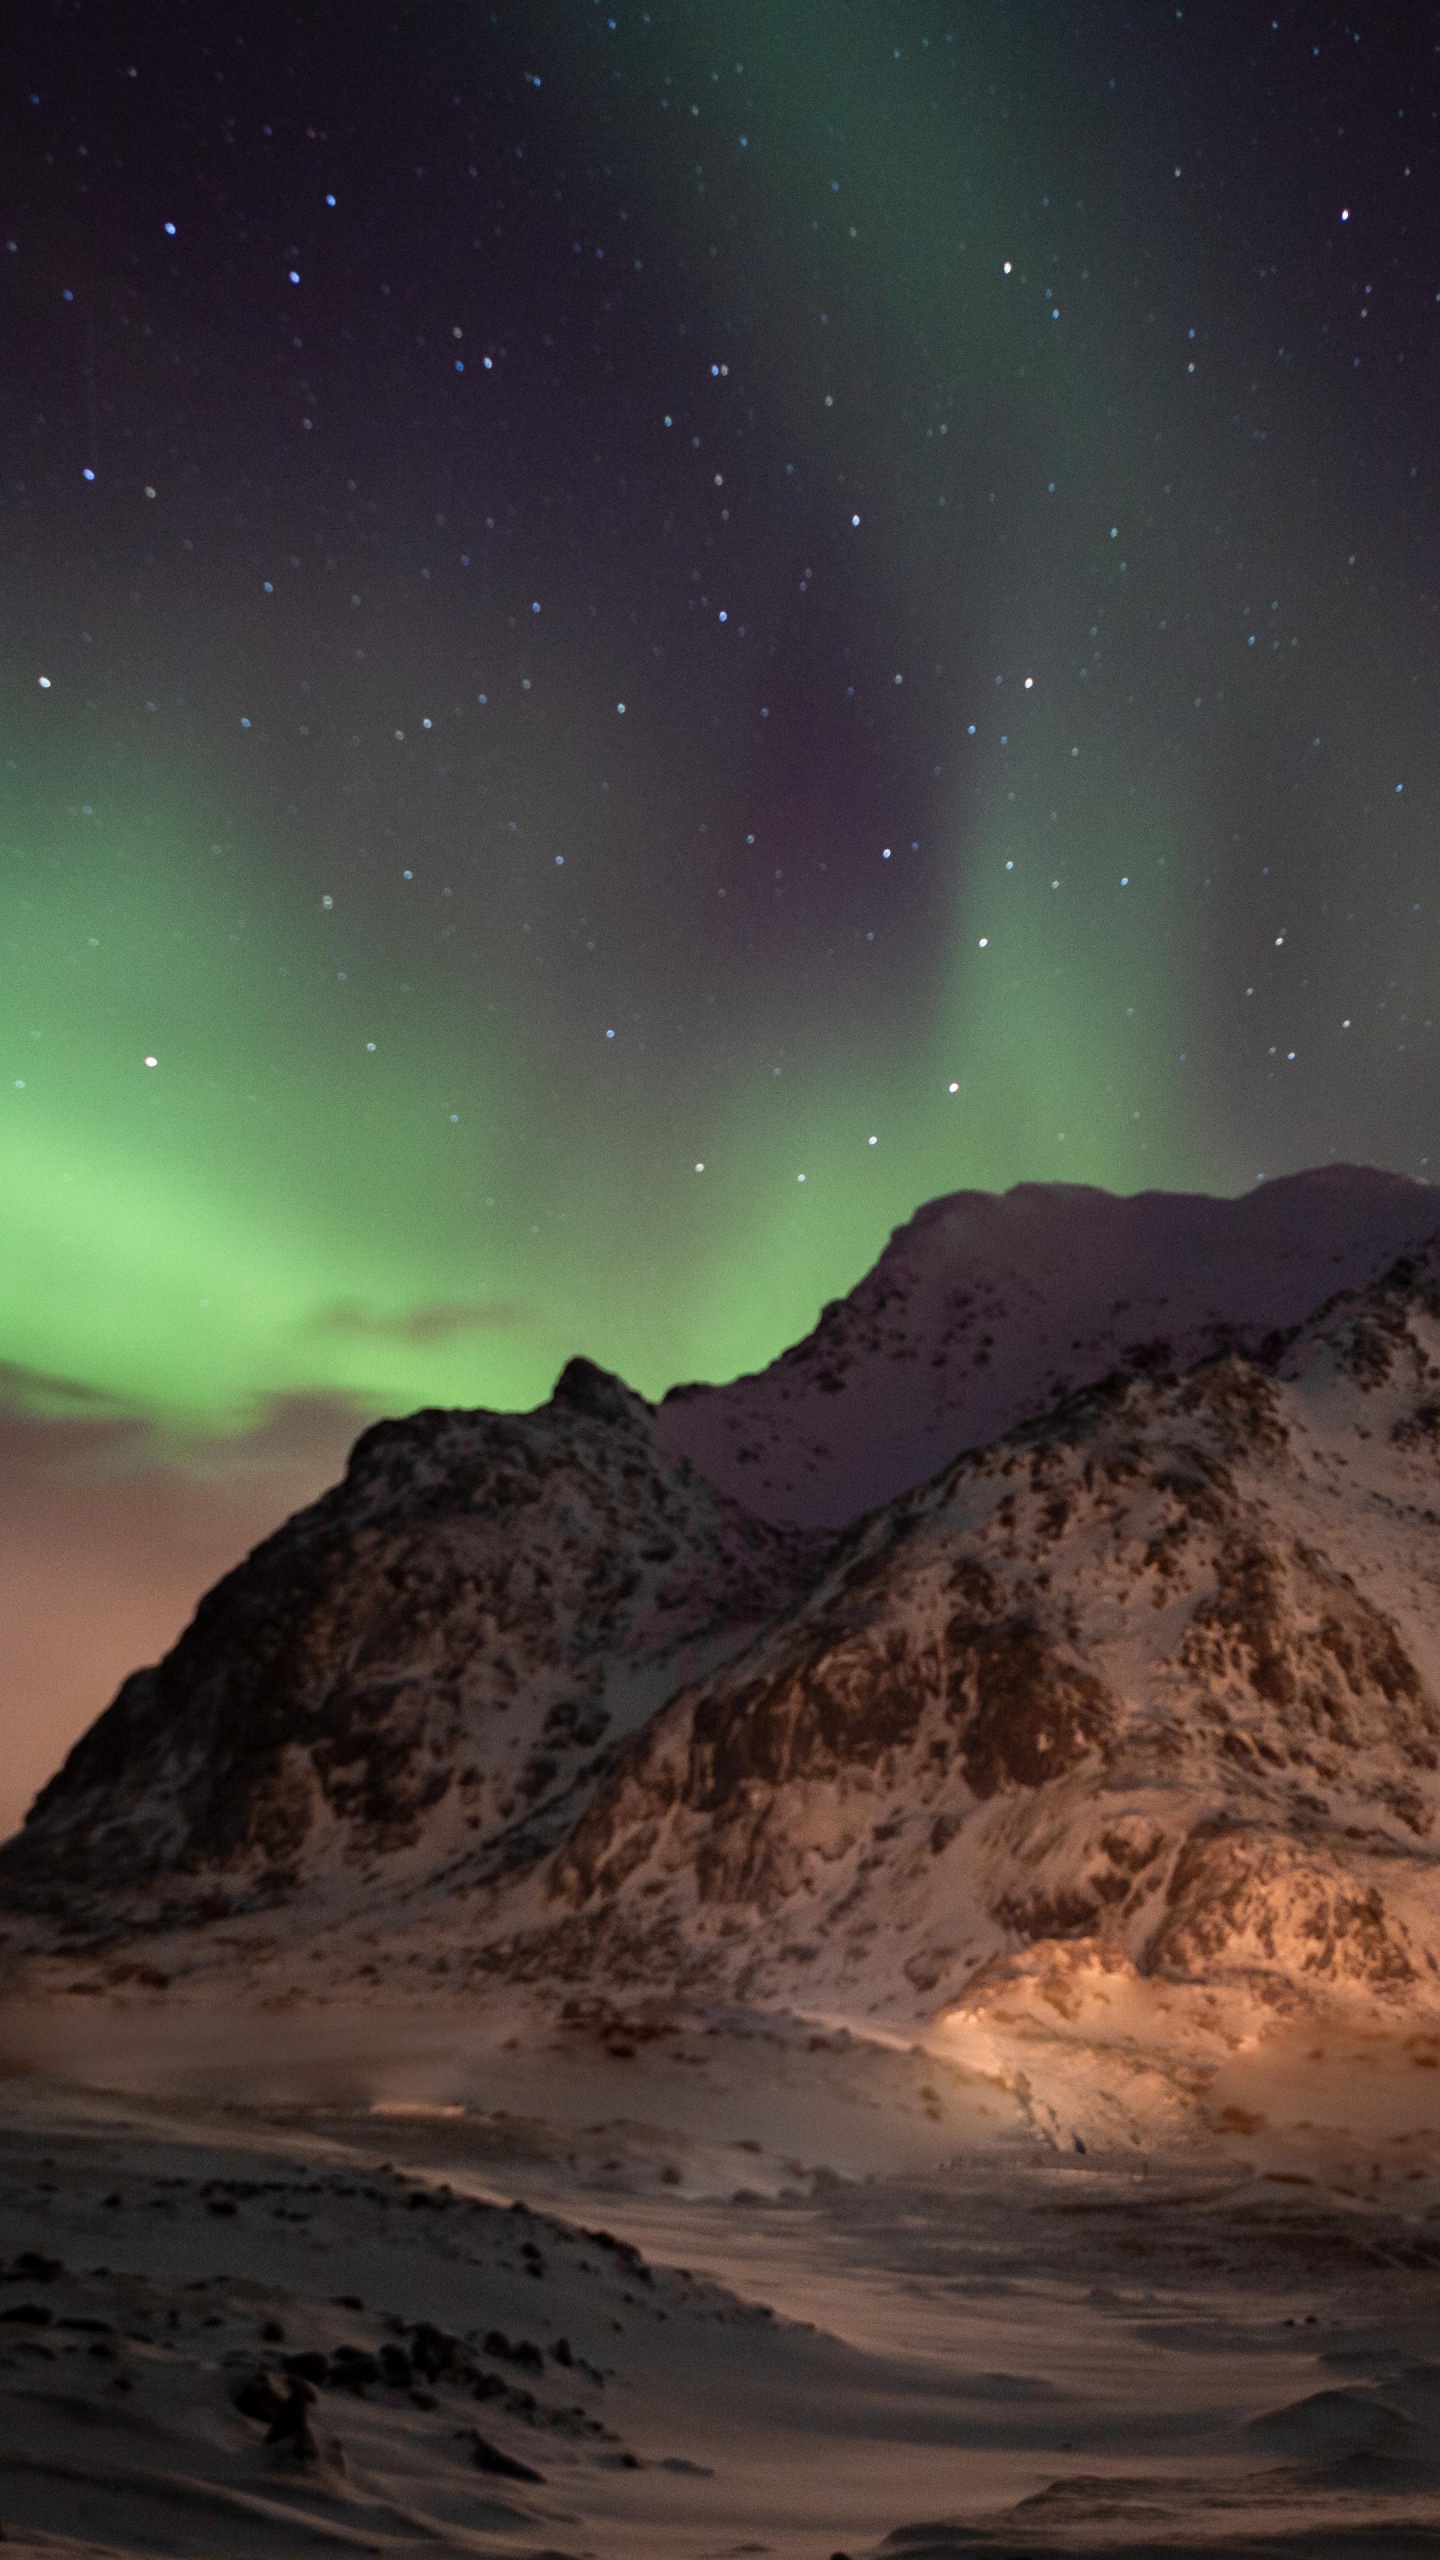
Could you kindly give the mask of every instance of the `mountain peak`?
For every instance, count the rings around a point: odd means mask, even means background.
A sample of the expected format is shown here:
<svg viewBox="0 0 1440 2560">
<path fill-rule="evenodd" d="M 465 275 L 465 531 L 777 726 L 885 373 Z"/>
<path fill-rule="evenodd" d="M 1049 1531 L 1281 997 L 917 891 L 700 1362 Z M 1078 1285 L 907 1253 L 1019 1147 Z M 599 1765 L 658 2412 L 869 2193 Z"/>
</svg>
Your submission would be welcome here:
<svg viewBox="0 0 1440 2560">
<path fill-rule="evenodd" d="M 1022 1183 L 1003 1194 L 963 1191 L 923 1204 L 848 1297 L 828 1304 L 811 1334 L 762 1372 L 724 1385 L 673 1389 L 657 1412 L 657 1441 L 772 1522 L 836 1529 L 930 1477 L 961 1449 L 987 1444 L 1111 1369 L 1177 1369 L 1229 1348 L 1255 1353 L 1275 1346 L 1339 1291 L 1363 1289 L 1440 1227 L 1440 1197 L 1430 1186 L 1373 1168 L 1330 1165 L 1260 1184 L 1236 1199 L 1156 1191 L 1121 1197 L 1091 1185 Z"/>
<path fill-rule="evenodd" d="M 433 1410 L 375 1426 L 357 1443 L 344 1481 L 295 1516 L 204 1598 L 191 1625 L 162 1664 L 135 1672 L 39 1798 L 21 1834 L 0 1853 L 0 1878 L 23 1901 L 49 1908 L 58 1889 L 71 1909 L 188 1909 L 353 1894 L 359 1877 L 383 1871 L 396 1885 L 443 1862 L 464 1873 L 526 1859 L 575 1817 L 605 1753 L 678 1689 L 745 1644 L 814 1577 L 818 1542 L 765 1525 L 654 1444 L 651 1407 L 591 1361 L 574 1359 L 547 1404 L 528 1414 Z"/>
<path fill-rule="evenodd" d="M 590 1419 L 612 1422 L 630 1423 L 642 1418 L 649 1423 L 652 1408 L 618 1376 L 579 1354 L 567 1362 L 556 1383 L 552 1397 L 553 1405 Z"/>
</svg>

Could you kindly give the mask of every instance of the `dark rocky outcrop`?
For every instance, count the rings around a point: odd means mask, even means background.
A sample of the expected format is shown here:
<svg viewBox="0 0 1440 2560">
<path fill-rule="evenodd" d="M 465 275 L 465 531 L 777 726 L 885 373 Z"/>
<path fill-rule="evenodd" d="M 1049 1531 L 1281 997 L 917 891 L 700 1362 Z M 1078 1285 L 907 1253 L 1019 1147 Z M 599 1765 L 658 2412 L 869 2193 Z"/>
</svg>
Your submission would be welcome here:
<svg viewBox="0 0 1440 2560">
<path fill-rule="evenodd" d="M 552 1805 L 574 1806 L 605 1745 L 643 1721 L 681 1681 L 721 1659 L 788 1605 L 814 1569 L 818 1542 L 767 1527 L 654 1446 L 650 1407 L 589 1362 L 573 1361 L 549 1405 L 530 1415 L 429 1412 L 370 1430 L 357 1444 L 344 1482 L 285 1525 L 204 1599 L 191 1626 L 161 1665 L 135 1673 L 39 1798 L 22 1833 L 0 1851 L 0 1895 L 74 1916 L 101 1900 L 204 1915 L 256 1897 L 280 1899 L 339 1870 L 400 1872 L 464 1855 L 531 1854 Z"/>
</svg>

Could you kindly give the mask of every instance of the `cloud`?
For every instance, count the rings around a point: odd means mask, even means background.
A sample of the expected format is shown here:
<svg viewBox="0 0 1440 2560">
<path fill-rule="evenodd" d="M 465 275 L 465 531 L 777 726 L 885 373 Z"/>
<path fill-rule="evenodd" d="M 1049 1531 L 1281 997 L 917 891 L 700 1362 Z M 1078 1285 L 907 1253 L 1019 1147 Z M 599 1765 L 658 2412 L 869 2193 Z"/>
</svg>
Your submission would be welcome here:
<svg viewBox="0 0 1440 2560">
<path fill-rule="evenodd" d="M 17 1826 L 34 1794 L 134 1667 L 157 1660 L 173 1644 L 205 1591 L 285 1518 L 339 1478 L 357 1433 L 374 1415 L 339 1397 L 319 1394 L 272 1399 L 246 1427 L 228 1435 L 182 1435 L 60 1381 L 0 1365 L 0 1624 L 5 1630 L 0 1694 L 0 1838 Z"/>
<path fill-rule="evenodd" d="M 320 1390 L 267 1398 L 228 1432 L 137 1411 L 79 1381 L 0 1362 L 0 1627 L 5 1631 L 0 1683 L 0 1839 L 18 1825 L 30 1800 L 133 1669 L 158 1659 L 173 1645 L 206 1590 L 287 1517 L 342 1477 L 354 1439 L 381 1413 L 376 1401 Z M 425 1345 L 525 1323 L 521 1306 L 498 1301 L 422 1306 L 390 1318 L 338 1305 L 323 1320 L 330 1331 Z"/>
<path fill-rule="evenodd" d="M 411 1346 L 425 1347 L 466 1334 L 518 1329 L 529 1321 L 529 1311 L 516 1301 L 498 1299 L 475 1302 L 438 1302 L 387 1315 L 352 1304 L 339 1303 L 322 1312 L 316 1323 L 323 1332 L 398 1342 Z"/>
<path fill-rule="evenodd" d="M 308 1477 L 319 1464 L 340 1471 L 355 1437 L 380 1414 L 377 1404 L 324 1389 L 259 1399 L 248 1418 L 225 1431 L 172 1416 L 151 1416 L 86 1385 L 0 1362 L 0 1483 L 30 1478 L 98 1482 L 158 1473 L 205 1481 L 232 1480 L 297 1468 Z"/>
<path fill-rule="evenodd" d="M 0 1414 L 93 1421 L 131 1419 L 130 1410 L 106 1392 L 82 1381 L 0 1360 Z"/>
</svg>

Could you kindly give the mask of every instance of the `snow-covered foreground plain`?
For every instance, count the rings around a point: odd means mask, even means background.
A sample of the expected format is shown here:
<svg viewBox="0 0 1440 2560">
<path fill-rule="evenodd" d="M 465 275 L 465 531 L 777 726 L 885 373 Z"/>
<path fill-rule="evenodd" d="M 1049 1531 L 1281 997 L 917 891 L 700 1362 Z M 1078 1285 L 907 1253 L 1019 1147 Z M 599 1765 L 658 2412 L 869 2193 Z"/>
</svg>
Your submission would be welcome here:
<svg viewBox="0 0 1440 2560">
<path fill-rule="evenodd" d="M 1142 2552 L 1377 2554 L 1440 2550 L 1440 2167 L 1432 2047 L 1352 2023 L 1231 2053 L 1209 2083 L 1206 2132 L 1160 2141 L 1136 2119 L 1118 2146 L 1061 2147 L 1027 2070 L 1084 2076 L 1077 2021 L 1057 2057 L 1022 2016 L 1005 2057 L 954 2041 L 887 2045 L 795 2020 L 692 2016 L 647 2039 L 600 2017 L 563 2024 L 434 2007 L 269 2011 L 72 2001 L 0 2012 L 0 2511 L 8 2550 L 89 2555 L 451 2552 L 659 2560 Z"/>
</svg>

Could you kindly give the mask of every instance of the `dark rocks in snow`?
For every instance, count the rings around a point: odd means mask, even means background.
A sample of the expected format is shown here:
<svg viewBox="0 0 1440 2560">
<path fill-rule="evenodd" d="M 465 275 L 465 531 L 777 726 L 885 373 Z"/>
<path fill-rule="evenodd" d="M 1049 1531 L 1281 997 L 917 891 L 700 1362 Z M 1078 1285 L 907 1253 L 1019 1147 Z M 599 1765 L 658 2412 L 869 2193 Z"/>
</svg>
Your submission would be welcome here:
<svg viewBox="0 0 1440 2560">
<path fill-rule="evenodd" d="M 306 2462 L 318 2459 L 319 2448 L 309 2423 L 316 2396 L 314 2385 L 300 2377 L 278 2374 L 264 2367 L 235 2391 L 234 2404 L 240 2413 L 266 2426 L 266 2444 L 285 2449 Z"/>
<path fill-rule="evenodd" d="M 332 2351 L 329 2364 L 330 2387 L 362 2396 L 368 2388 L 383 2379 L 381 2359 L 367 2350 L 343 2344 Z"/>
<path fill-rule="evenodd" d="M 48 2284 L 62 2276 L 65 2271 L 62 2259 L 28 2248 L 19 2252 L 9 2267 L 0 2261 L 0 2283 L 33 2282 Z"/>
<path fill-rule="evenodd" d="M 472 2459 L 477 2469 L 493 2476 L 539 2485 L 543 2484 L 543 2475 L 525 2463 L 509 2455 L 476 2432 L 472 2439 Z"/>
<path fill-rule="evenodd" d="M 513 2341 L 497 2329 L 492 2329 L 485 2334 L 484 2352 L 495 2359 L 514 2363 L 538 2373 L 543 2373 L 545 2366 L 543 2351 L 530 2340 Z"/>
<path fill-rule="evenodd" d="M 284 2371 L 293 2377 L 298 2377 L 318 2387 L 328 2384 L 331 2372 L 330 2360 L 321 2350 L 303 2350 L 286 2355 L 282 2360 Z"/>
</svg>

